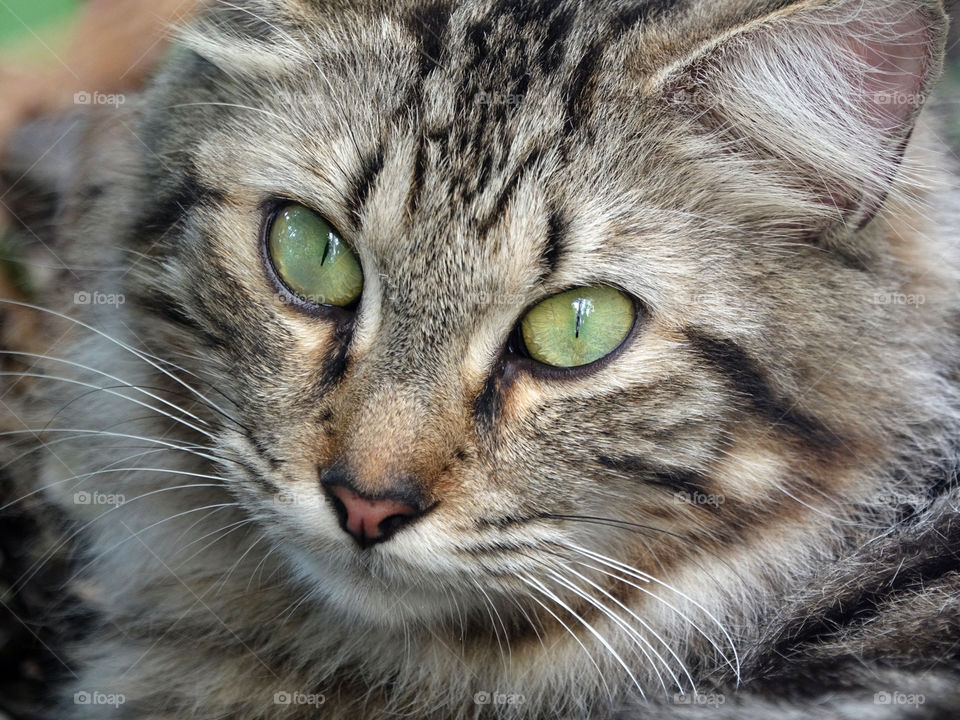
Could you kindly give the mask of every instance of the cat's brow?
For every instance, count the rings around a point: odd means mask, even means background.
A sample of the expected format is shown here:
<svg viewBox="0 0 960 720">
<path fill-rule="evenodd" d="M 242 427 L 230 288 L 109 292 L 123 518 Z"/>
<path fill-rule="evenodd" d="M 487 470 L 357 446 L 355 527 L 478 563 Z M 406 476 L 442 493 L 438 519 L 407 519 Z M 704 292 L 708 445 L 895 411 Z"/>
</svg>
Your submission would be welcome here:
<svg viewBox="0 0 960 720">
<path fill-rule="evenodd" d="M 556 272 L 562 261 L 568 228 L 567 222 L 559 210 L 552 210 L 549 215 L 547 232 L 541 254 L 541 263 L 544 269 L 544 277 L 548 277 Z"/>
<path fill-rule="evenodd" d="M 362 158 L 359 174 L 355 175 L 351 184 L 348 200 L 348 207 L 355 218 L 360 219 L 367 200 L 384 165 L 384 149 L 381 143 L 374 150 Z"/>
</svg>

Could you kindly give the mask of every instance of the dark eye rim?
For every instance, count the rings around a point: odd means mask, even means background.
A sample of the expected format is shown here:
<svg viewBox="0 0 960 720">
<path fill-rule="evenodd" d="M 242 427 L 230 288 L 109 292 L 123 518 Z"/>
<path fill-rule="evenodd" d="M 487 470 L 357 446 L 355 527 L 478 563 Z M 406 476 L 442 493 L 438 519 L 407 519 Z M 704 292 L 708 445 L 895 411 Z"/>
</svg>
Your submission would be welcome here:
<svg viewBox="0 0 960 720">
<path fill-rule="evenodd" d="M 504 348 L 503 362 L 510 366 L 511 370 L 522 370 L 536 377 L 551 380 L 576 380 L 593 374 L 605 368 L 624 352 L 638 334 L 643 320 L 648 314 L 646 307 L 639 299 L 624 289 L 611 284 L 606 284 L 630 299 L 633 305 L 634 313 L 632 325 L 620 343 L 606 355 L 588 364 L 574 367 L 558 367 L 545 364 L 530 357 L 522 336 L 522 319 L 537 305 L 550 297 L 586 287 L 579 285 L 560 290 L 529 305 L 521 312 Z"/>
<path fill-rule="evenodd" d="M 363 293 L 354 302 L 347 306 L 339 306 L 317 303 L 301 296 L 282 279 L 270 254 L 269 245 L 270 234 L 277 217 L 282 209 L 290 205 L 299 205 L 315 213 L 336 229 L 322 214 L 302 202 L 287 198 L 273 198 L 262 204 L 261 211 L 262 217 L 259 242 L 261 261 L 268 280 L 276 292 L 278 301 L 308 316 L 337 321 L 340 325 L 352 323 L 361 302 Z"/>
</svg>

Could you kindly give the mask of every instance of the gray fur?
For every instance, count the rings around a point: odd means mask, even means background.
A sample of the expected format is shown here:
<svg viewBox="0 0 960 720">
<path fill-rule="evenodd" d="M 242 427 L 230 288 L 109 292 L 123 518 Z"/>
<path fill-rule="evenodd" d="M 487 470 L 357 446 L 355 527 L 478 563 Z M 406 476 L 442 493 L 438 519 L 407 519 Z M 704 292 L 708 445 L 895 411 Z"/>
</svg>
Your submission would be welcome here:
<svg viewBox="0 0 960 720">
<path fill-rule="evenodd" d="M 73 581 L 99 622 L 68 656 L 80 679 L 66 684 L 57 718 L 101 718 L 105 707 L 73 703 L 76 691 L 124 695 L 114 718 L 427 718 L 946 717 L 957 700 L 957 332 L 956 177 L 939 147 L 931 109 L 877 115 L 867 96 L 897 73 L 851 60 L 859 42 L 916 55 L 912 92 L 924 100 L 939 73 L 946 23 L 940 3 L 925 0 L 815 1 L 339 3 L 298 0 L 241 0 L 210 5 L 147 91 L 125 111 L 102 108 L 84 122 L 84 152 L 61 191 L 56 250 L 76 266 L 95 260 L 121 272 L 64 272 L 41 289 L 41 306 L 66 310 L 103 334 L 46 314 L 55 355 L 111 376 L 44 359 L 35 367 L 89 386 L 37 379 L 17 392 L 16 416 L 42 432 L 7 436 L 18 477 L 72 517 Z M 283 301 L 263 270 L 259 244 L 265 202 L 294 199 L 325 215 L 354 247 L 365 268 L 364 296 L 356 320 L 307 315 Z M 623 352 L 585 375 L 557 377 L 508 358 L 503 346 L 525 307 L 564 288 L 597 283 L 619 285 L 642 303 L 640 325 Z M 436 509 L 389 541 L 360 553 L 340 530 L 316 479 L 334 465 L 349 465 L 366 491 L 375 492 L 399 472 L 413 476 Z M 124 294 L 119 306 L 71 304 L 77 290 Z M 83 491 L 125 497 L 114 510 L 73 501 Z M 324 698 L 323 704 L 276 704 L 277 692 Z M 151 394 L 118 388 L 119 377 Z"/>
</svg>

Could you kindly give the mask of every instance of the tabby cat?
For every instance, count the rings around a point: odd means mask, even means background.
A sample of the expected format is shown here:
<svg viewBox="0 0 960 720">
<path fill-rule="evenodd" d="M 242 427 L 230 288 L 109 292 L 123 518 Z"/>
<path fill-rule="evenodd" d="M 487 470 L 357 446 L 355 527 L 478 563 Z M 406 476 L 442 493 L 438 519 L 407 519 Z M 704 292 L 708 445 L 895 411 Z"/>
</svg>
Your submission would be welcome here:
<svg viewBox="0 0 960 720">
<path fill-rule="evenodd" d="M 960 713 L 960 489 L 958 178 L 936 127 L 943 102 L 928 101 L 941 69 L 948 20 L 939 0 L 390 0 L 218 0 L 195 17 L 142 97 L 24 128 L 7 155 L 8 203 L 30 205 L 37 236 L 64 264 L 33 279 L 34 298 L 4 300 L 6 317 L 29 315 L 40 328 L 6 354 L 3 471 L 66 528 L 19 581 L 27 585 L 52 558 L 67 556 L 79 638 L 60 650 L 66 669 L 51 717 L 153 720 L 688 718 L 936 718 Z"/>
</svg>

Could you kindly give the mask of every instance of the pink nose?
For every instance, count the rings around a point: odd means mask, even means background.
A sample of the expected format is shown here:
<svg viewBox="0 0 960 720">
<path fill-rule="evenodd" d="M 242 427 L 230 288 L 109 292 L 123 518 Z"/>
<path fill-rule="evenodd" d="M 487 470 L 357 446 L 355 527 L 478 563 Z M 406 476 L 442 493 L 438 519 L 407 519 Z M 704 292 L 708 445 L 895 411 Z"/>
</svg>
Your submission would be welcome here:
<svg viewBox="0 0 960 720">
<path fill-rule="evenodd" d="M 355 538 L 361 547 L 385 540 L 403 526 L 418 517 L 421 513 L 411 505 L 392 499 L 366 499 L 344 486 L 330 486 L 328 490 L 336 507 L 343 529 Z"/>
</svg>

